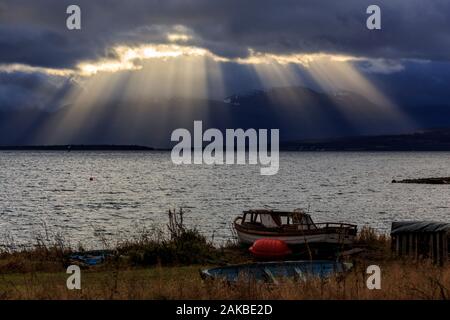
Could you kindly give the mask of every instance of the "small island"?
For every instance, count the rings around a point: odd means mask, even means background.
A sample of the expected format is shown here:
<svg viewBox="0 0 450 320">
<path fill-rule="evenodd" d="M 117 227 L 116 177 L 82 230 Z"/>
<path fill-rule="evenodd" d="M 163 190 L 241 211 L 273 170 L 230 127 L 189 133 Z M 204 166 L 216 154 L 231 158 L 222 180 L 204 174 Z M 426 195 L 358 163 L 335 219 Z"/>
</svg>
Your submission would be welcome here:
<svg viewBox="0 0 450 320">
<path fill-rule="evenodd" d="M 450 184 L 450 177 L 434 177 L 432 178 L 418 178 L 414 179 L 392 180 L 392 183 L 405 183 L 424 184 Z"/>
</svg>

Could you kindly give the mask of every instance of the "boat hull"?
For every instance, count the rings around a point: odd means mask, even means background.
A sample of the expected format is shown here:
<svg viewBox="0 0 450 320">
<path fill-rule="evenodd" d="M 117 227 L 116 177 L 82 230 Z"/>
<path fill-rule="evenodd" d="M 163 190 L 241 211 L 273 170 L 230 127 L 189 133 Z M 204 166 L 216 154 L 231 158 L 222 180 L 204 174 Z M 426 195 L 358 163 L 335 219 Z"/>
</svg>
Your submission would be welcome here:
<svg viewBox="0 0 450 320">
<path fill-rule="evenodd" d="M 277 284 L 280 279 L 287 278 L 305 280 L 310 277 L 318 277 L 324 279 L 336 274 L 343 274 L 352 268 L 352 264 L 333 261 L 321 260 L 309 261 L 296 261 L 270 262 L 254 263 L 238 265 L 233 265 L 202 270 L 201 275 L 203 279 L 219 279 L 234 283 L 235 282 L 250 280 L 251 281 L 260 281 Z"/>
<path fill-rule="evenodd" d="M 298 246 L 299 245 L 313 245 L 318 244 L 341 245 L 349 245 L 353 243 L 355 236 L 350 234 L 345 235 L 337 233 L 324 233 L 297 235 L 284 235 L 275 233 L 270 233 L 266 232 L 263 234 L 255 232 L 239 230 L 237 227 L 236 231 L 239 242 L 243 244 L 249 245 L 253 244 L 256 240 L 265 238 L 268 239 L 276 239 L 284 241 L 286 244 Z"/>
</svg>

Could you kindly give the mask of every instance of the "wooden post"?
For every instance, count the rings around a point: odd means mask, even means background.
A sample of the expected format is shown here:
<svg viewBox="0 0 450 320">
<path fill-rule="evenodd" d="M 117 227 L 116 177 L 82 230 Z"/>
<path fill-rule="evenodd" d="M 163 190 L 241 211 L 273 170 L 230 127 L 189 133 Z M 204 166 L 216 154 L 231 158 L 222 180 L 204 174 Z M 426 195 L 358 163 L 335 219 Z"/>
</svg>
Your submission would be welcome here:
<svg viewBox="0 0 450 320">
<path fill-rule="evenodd" d="M 430 257 L 433 261 L 434 257 L 434 253 L 433 238 L 433 234 L 431 234 L 433 233 L 429 234 L 429 249 Z"/>
<path fill-rule="evenodd" d="M 412 256 L 414 251 L 413 250 L 413 235 L 411 232 L 408 236 L 409 240 L 408 251 L 408 256 Z"/>
<path fill-rule="evenodd" d="M 396 235 L 396 253 L 398 257 L 400 254 L 400 235 Z"/>
<path fill-rule="evenodd" d="M 418 258 L 418 234 L 414 234 L 415 240 L 415 260 L 419 259 Z"/>
<path fill-rule="evenodd" d="M 440 248 L 441 250 L 440 241 L 440 232 L 437 232 L 436 235 L 436 261 L 440 266 L 442 263 L 441 259 L 441 255 Z"/>
<path fill-rule="evenodd" d="M 403 235 L 402 236 L 402 240 L 401 238 L 402 246 L 402 255 L 407 255 L 407 236 L 408 238 L 407 234 Z"/>
<path fill-rule="evenodd" d="M 442 249 L 444 256 L 443 255 L 444 263 L 445 265 L 446 263 L 447 265 L 449 256 L 448 249 L 449 234 L 448 232 L 444 232 L 443 235 L 443 247 Z"/>
</svg>

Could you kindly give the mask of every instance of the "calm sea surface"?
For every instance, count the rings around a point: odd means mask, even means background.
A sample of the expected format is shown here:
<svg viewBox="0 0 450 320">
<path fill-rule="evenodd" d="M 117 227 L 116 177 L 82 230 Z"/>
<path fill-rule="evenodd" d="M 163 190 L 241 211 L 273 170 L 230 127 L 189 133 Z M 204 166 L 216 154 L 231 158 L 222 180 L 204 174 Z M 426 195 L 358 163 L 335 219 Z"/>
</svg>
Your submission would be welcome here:
<svg viewBox="0 0 450 320">
<path fill-rule="evenodd" d="M 260 176 L 259 166 L 235 165 L 231 166 L 173 165 L 168 152 L 12 152 L 1 151 L 0 159 L 0 243 L 32 244 L 39 235 L 51 237 L 57 233 L 64 235 L 65 241 L 75 246 L 80 243 L 92 247 L 100 247 L 103 238 L 113 242 L 131 237 L 144 228 L 150 229 L 167 224 L 167 209 L 182 207 L 187 210 L 185 220 L 188 225 L 194 226 L 218 244 L 231 237 L 230 223 L 242 210 L 254 208 L 272 208 L 290 210 L 297 208 L 308 209 L 315 221 L 338 221 L 370 226 L 387 233 L 393 220 L 413 219 L 450 220 L 450 185 L 391 184 L 392 179 L 439 176 L 450 176 L 450 153 L 348 153 L 344 152 L 304 153 L 280 153 L 280 172 L 274 176 Z"/>
</svg>

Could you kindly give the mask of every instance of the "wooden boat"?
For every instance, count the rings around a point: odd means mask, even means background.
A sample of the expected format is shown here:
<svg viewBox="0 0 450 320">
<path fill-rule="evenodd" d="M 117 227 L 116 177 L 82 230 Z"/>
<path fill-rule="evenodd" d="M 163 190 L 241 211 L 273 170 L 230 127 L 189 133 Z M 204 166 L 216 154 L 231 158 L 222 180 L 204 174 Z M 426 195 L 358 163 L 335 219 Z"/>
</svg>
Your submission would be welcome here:
<svg viewBox="0 0 450 320">
<path fill-rule="evenodd" d="M 237 217 L 234 221 L 234 227 L 236 231 L 239 242 L 243 244 L 249 245 L 253 244 L 256 240 L 263 238 L 269 238 L 282 240 L 289 245 L 351 245 L 353 242 L 357 233 L 357 226 L 352 224 L 327 222 L 323 223 L 314 223 L 310 215 L 300 210 L 295 210 L 292 212 L 287 212 L 268 210 L 251 210 L 243 212 L 243 216 Z"/>
<path fill-rule="evenodd" d="M 211 279 L 220 279 L 231 283 L 248 280 L 261 282 L 276 283 L 282 279 L 294 279 L 305 280 L 312 277 L 325 278 L 335 275 L 344 273 L 352 267 L 352 264 L 326 260 L 308 261 L 303 260 L 299 261 L 269 262 L 252 263 L 213 268 L 201 271 L 201 276 L 204 280 Z"/>
</svg>

